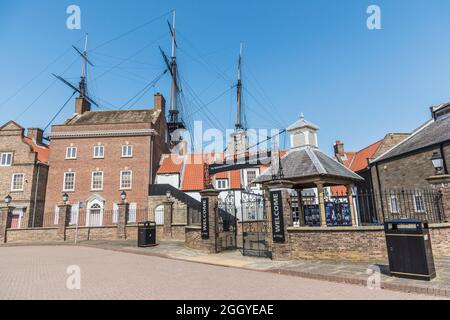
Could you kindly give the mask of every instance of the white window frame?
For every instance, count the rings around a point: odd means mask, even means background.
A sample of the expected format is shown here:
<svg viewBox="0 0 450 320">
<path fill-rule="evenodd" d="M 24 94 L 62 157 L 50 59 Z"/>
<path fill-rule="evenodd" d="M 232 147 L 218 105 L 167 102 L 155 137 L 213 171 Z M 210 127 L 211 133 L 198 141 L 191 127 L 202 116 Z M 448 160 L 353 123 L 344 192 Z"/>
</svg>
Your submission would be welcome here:
<svg viewBox="0 0 450 320">
<path fill-rule="evenodd" d="M 12 166 L 13 160 L 13 153 L 11 152 L 3 152 L 1 153 L 0 154 L 0 166 L 3 167 L 7 167 Z M 8 155 L 10 157 L 9 162 L 8 164 L 5 160 L 5 163 L 3 163 L 4 161 L 4 156 L 7 160 Z"/>
<path fill-rule="evenodd" d="M 105 147 L 102 145 L 96 145 L 95 147 L 94 145 L 93 158 L 96 159 L 104 159 L 105 157 Z M 97 155 L 97 150 L 101 150 L 101 155 Z"/>
<path fill-rule="evenodd" d="M 77 147 L 76 147 L 71 146 L 66 148 L 66 159 L 68 160 L 72 160 L 77 159 Z M 69 155 L 69 150 L 74 151 L 74 153 L 73 155 L 71 151 Z"/>
<path fill-rule="evenodd" d="M 245 170 L 245 179 L 244 184 L 245 182 L 245 187 L 252 189 L 259 189 L 259 186 L 256 184 L 252 186 L 253 185 L 248 182 L 248 173 L 251 172 L 255 172 L 255 181 L 258 178 L 260 173 L 258 169 L 254 168 L 256 169 L 249 169 Z"/>
<path fill-rule="evenodd" d="M 225 178 L 220 178 L 222 179 L 216 179 L 216 189 L 219 190 L 228 190 L 229 188 L 229 180 Z M 225 182 L 225 186 L 223 187 L 220 186 L 221 182 L 222 183 Z"/>
<path fill-rule="evenodd" d="M 76 174 L 77 173 L 69 171 L 71 172 L 64 172 L 63 189 L 63 191 L 67 192 L 71 192 L 75 191 L 76 185 Z M 66 187 L 66 183 L 67 175 L 69 174 L 73 174 L 73 189 L 67 189 Z"/>
<path fill-rule="evenodd" d="M 23 173 L 15 173 L 12 175 L 11 182 L 11 192 L 19 192 L 24 191 L 25 179 L 25 174 Z M 14 186 L 14 180 L 16 176 L 22 176 L 22 180 L 21 187 L 20 189 L 15 189 Z"/>
<path fill-rule="evenodd" d="M 413 197 L 414 203 L 415 212 L 418 213 L 425 213 L 426 211 L 426 206 L 424 198 L 422 193 L 418 192 L 419 193 L 415 193 Z M 422 204 L 423 208 L 419 208 L 417 205 L 417 200 L 420 196 L 421 202 L 421 206 Z"/>
<path fill-rule="evenodd" d="M 56 205 L 55 207 L 54 214 L 54 225 L 58 225 L 59 223 L 59 206 Z"/>
<path fill-rule="evenodd" d="M 390 213 L 394 214 L 398 214 L 399 213 L 398 198 L 396 195 L 392 195 L 391 194 L 389 203 Z M 393 205 L 394 203 L 393 201 L 395 201 L 395 206 Z"/>
<path fill-rule="evenodd" d="M 103 190 L 104 182 L 104 172 L 102 171 L 93 171 L 91 174 L 91 191 L 101 191 Z M 94 188 L 94 175 L 96 174 L 101 174 L 101 187 L 99 188 Z"/>
<path fill-rule="evenodd" d="M 163 226 L 164 224 L 164 205 L 160 205 L 156 207 L 154 212 L 155 214 L 155 219 L 156 225 Z"/>
<path fill-rule="evenodd" d="M 127 145 L 122 145 L 122 150 L 121 154 L 122 158 L 132 158 L 133 156 L 133 145 L 129 144 L 125 144 Z M 129 155 L 127 152 L 124 151 L 129 151 Z"/>
<path fill-rule="evenodd" d="M 130 203 L 129 208 L 128 219 L 127 223 L 136 223 L 137 219 L 137 203 Z"/>
<path fill-rule="evenodd" d="M 121 170 L 120 173 L 120 182 L 119 189 L 122 190 L 132 190 L 133 182 L 133 171 L 131 170 Z M 130 187 L 123 187 L 123 173 L 125 173 L 126 172 L 130 172 Z"/>
<path fill-rule="evenodd" d="M 72 225 L 77 225 L 79 220 L 79 209 L 80 205 L 79 202 L 78 202 L 71 207 L 71 211 L 69 224 Z"/>
<path fill-rule="evenodd" d="M 119 211 L 119 207 L 117 203 L 113 203 L 113 209 L 112 222 L 113 224 L 117 224 L 118 222 Z"/>
</svg>

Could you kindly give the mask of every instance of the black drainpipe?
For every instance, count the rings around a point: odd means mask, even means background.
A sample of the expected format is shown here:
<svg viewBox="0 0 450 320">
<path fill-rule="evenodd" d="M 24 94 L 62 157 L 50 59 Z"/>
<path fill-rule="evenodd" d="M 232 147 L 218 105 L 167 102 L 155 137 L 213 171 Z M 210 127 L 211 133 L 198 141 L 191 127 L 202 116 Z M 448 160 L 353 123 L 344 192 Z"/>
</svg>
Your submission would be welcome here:
<svg viewBox="0 0 450 320">
<path fill-rule="evenodd" d="M 445 155 L 444 150 L 444 145 L 442 142 L 440 145 L 440 151 L 443 161 L 444 170 L 445 174 L 446 174 L 450 173 L 448 171 Z"/>
<path fill-rule="evenodd" d="M 378 163 L 376 163 L 376 167 L 377 179 L 379 191 L 381 204 L 381 208 L 383 217 L 384 220 L 384 210 L 383 197 L 382 193 L 381 184 L 379 173 L 379 168 Z"/>
</svg>

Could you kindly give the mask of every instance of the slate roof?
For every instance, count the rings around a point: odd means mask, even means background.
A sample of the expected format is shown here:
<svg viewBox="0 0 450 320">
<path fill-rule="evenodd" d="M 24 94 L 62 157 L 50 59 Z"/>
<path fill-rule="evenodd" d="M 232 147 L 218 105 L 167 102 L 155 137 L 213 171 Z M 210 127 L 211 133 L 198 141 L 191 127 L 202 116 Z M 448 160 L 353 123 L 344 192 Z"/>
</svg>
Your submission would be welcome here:
<svg viewBox="0 0 450 320">
<path fill-rule="evenodd" d="M 418 129 L 413 132 L 410 137 L 406 139 L 373 161 L 373 163 L 385 160 L 412 152 L 416 150 L 435 145 L 443 142 L 450 141 L 450 117 L 439 120 L 430 120 Z"/>
<path fill-rule="evenodd" d="M 286 179 L 294 179 L 318 176 L 326 177 L 327 176 L 359 181 L 364 179 L 337 161 L 331 158 L 316 148 L 309 147 L 305 147 L 297 150 L 292 150 L 285 155 L 281 160 L 285 180 Z M 269 169 L 260 176 L 255 182 L 259 183 L 267 182 L 272 180 L 271 170 Z"/>
<path fill-rule="evenodd" d="M 71 119 L 66 122 L 67 125 L 75 125 L 98 124 L 109 124 L 132 123 L 140 123 L 144 122 L 153 123 L 157 118 L 160 112 L 150 109 L 145 110 L 124 110 L 104 111 L 86 112 L 81 115 L 77 115 Z"/>
</svg>

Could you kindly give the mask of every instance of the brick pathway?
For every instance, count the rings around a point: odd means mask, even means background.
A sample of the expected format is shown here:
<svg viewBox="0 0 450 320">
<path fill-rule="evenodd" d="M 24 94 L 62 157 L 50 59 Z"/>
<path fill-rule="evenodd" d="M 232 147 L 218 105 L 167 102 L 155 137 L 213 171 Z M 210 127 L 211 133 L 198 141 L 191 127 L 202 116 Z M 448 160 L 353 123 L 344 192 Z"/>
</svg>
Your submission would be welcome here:
<svg viewBox="0 0 450 320">
<path fill-rule="evenodd" d="M 84 243 L 87 245 L 142 254 L 147 254 L 170 258 L 204 263 L 218 265 L 235 267 L 303 277 L 343 283 L 349 283 L 366 286 L 368 277 L 367 270 L 371 265 L 367 263 L 357 263 L 330 261 L 302 261 L 280 262 L 260 258 L 244 257 L 236 250 L 214 255 L 206 255 L 199 251 L 186 248 L 183 242 L 162 242 L 158 247 L 144 248 L 137 248 L 134 241 L 104 242 L 103 241 Z M 390 277 L 384 274 L 381 275 L 381 288 L 399 291 L 434 295 L 442 297 L 450 297 L 450 257 L 436 259 L 437 278 L 430 282 L 409 280 Z M 386 273 L 388 269 L 388 261 L 381 261 L 374 265 L 379 267 L 382 273 Z"/>
<path fill-rule="evenodd" d="M 199 300 L 212 299 L 316 299 L 420 299 L 433 297 L 398 292 L 379 290 L 370 290 L 366 288 L 347 284 L 341 284 L 234 268 L 230 268 L 137 254 L 133 254 L 85 247 L 65 246 L 1 246 L 0 251 L 0 299 L 182 299 L 195 299 Z M 81 269 L 81 290 L 68 290 L 66 286 L 67 277 L 66 270 L 69 265 L 78 265 Z M 163 250 L 162 245 L 158 250 Z"/>
</svg>

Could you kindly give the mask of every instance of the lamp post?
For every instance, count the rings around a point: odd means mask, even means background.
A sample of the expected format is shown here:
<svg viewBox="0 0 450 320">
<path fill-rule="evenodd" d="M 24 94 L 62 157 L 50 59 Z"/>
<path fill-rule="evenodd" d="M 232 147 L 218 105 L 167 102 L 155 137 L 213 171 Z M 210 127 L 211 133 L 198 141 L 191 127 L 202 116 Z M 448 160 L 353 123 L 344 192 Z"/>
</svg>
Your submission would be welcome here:
<svg viewBox="0 0 450 320">
<path fill-rule="evenodd" d="M 444 162 L 442 155 L 438 152 L 434 152 L 432 157 L 431 160 L 434 167 L 436 171 L 436 174 L 439 175 L 443 174 Z"/>
<path fill-rule="evenodd" d="M 127 195 L 125 191 L 122 191 L 120 195 L 122 202 L 123 203 L 125 204 L 126 203 Z"/>
<path fill-rule="evenodd" d="M 69 199 L 69 195 L 66 193 L 65 192 L 62 196 L 63 204 L 66 205 L 68 203 Z"/>
<path fill-rule="evenodd" d="M 7 206 L 8 207 L 9 207 L 11 202 L 12 202 L 12 197 L 8 194 L 4 199 L 4 201 Z"/>
</svg>

